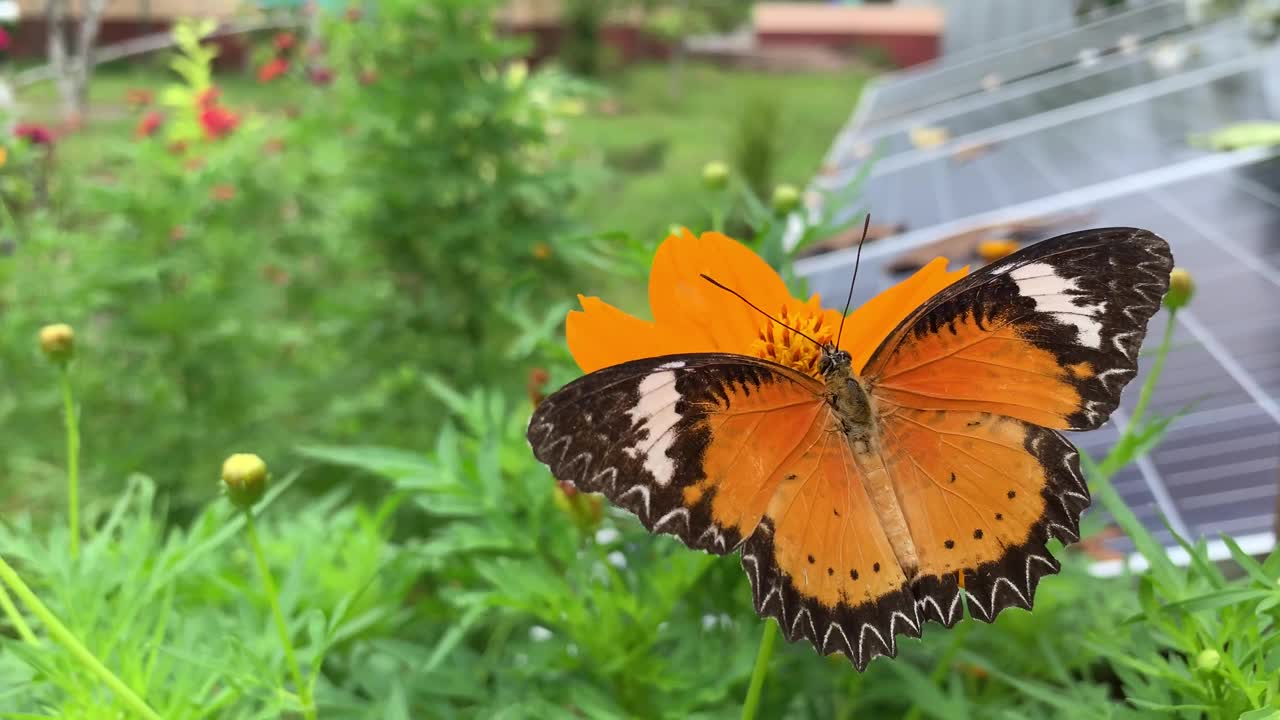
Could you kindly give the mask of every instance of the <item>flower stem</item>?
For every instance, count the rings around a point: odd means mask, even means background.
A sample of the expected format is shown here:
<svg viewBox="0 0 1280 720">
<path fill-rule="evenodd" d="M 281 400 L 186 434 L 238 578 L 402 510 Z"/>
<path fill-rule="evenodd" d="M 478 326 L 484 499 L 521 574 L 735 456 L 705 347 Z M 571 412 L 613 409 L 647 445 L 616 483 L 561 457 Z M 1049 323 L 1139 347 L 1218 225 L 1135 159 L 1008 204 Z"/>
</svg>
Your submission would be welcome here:
<svg viewBox="0 0 1280 720">
<path fill-rule="evenodd" d="M 1142 419 L 1153 394 L 1156 383 L 1161 374 L 1168 354 L 1172 345 L 1172 339 L 1176 326 L 1177 310 L 1169 310 L 1164 334 L 1146 380 L 1141 389 L 1139 397 L 1129 423 L 1131 427 L 1135 427 Z"/>
<path fill-rule="evenodd" d="M 313 720 L 317 717 L 309 685 L 305 682 L 296 657 L 287 624 L 278 599 L 278 592 L 261 546 L 251 510 L 245 508 L 245 529 L 265 588 L 287 664 L 295 685 L 304 716 L 309 720 Z"/>
<path fill-rule="evenodd" d="M 953 669 L 955 658 L 961 648 L 966 637 L 974 623 L 973 621 L 965 622 L 961 621 L 951 632 L 950 641 L 937 662 L 929 678 L 931 684 L 936 687 L 940 686 L 942 682 Z M 923 713 L 922 704 L 914 703 L 908 712 L 902 720 L 919 720 Z"/>
<path fill-rule="evenodd" d="M 67 451 L 68 511 L 69 535 L 69 550 L 72 560 L 79 557 L 79 466 L 80 440 L 77 415 L 75 407 L 70 375 L 68 364 L 64 363 L 61 368 L 60 379 L 62 393 Z"/>
<path fill-rule="evenodd" d="M 0 556 L 0 581 L 8 585 L 14 593 L 46 627 L 50 635 L 59 643 L 81 664 L 117 694 L 120 698 L 133 712 L 147 720 L 162 720 L 160 716 L 138 695 L 105 666 L 81 642 L 40 600 L 8 563 Z"/>
<path fill-rule="evenodd" d="M 762 692 L 763 685 L 778 632 L 777 623 L 765 620 L 757 657 L 741 716 L 742 720 L 752 720 L 756 717 Z"/>
<path fill-rule="evenodd" d="M 16 630 L 23 641 L 31 645 L 38 645 L 39 642 L 17 608 L 13 603 L 4 585 L 0 583 L 0 607 Z"/>
</svg>

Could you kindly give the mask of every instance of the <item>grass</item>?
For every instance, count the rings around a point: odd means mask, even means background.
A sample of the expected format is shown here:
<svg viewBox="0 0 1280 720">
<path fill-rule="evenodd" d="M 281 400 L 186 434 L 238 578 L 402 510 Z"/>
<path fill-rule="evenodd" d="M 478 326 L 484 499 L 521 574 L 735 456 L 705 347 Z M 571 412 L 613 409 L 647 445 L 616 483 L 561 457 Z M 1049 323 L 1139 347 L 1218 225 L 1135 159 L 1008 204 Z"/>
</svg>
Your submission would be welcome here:
<svg viewBox="0 0 1280 720">
<path fill-rule="evenodd" d="M 864 69 L 832 73 L 788 74 L 723 70 L 709 65 L 692 65 L 685 70 L 682 96 L 673 101 L 668 94 L 668 75 L 665 65 L 635 67 L 605 82 L 617 114 L 605 114 L 597 101 L 586 114 L 573 119 L 565 129 L 584 166 L 601 168 L 605 151 L 640 147 L 660 139 L 669 142 L 664 164 L 648 172 L 631 174 L 609 173 L 581 202 L 581 214 L 590 227 L 599 231 L 621 231 L 642 239 L 658 239 L 672 223 L 683 223 L 696 230 L 705 228 L 709 219 L 700 202 L 706 194 L 701 184 L 701 168 L 711 160 L 731 161 L 729 146 L 736 117 L 750 98 L 761 94 L 778 97 L 781 117 L 780 157 L 774 174 L 778 181 L 803 186 L 815 174 L 836 133 L 852 113 L 868 74 Z"/>
</svg>

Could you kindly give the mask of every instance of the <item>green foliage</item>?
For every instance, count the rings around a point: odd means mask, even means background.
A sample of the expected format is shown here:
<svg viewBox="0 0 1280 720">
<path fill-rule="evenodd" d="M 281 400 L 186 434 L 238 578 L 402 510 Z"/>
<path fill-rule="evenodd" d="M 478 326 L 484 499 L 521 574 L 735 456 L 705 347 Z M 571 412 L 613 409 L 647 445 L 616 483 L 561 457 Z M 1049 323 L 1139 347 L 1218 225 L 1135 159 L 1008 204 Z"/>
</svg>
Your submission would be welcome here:
<svg viewBox="0 0 1280 720">
<path fill-rule="evenodd" d="M 208 68 L 214 54 L 198 41 L 210 26 L 179 25 L 175 82 L 159 94 L 166 107 L 164 124 L 153 137 L 111 137 L 93 148 L 99 161 L 91 166 L 67 165 L 49 210 L 8 226 L 0 264 L 0 359 L 7 382 L 0 394 L 0 419 L 11 428 L 0 473 L 27 481 L 16 487 L 22 503 L 41 503 L 57 481 L 61 439 L 40 429 L 59 405 L 56 391 L 37 390 L 19 402 L 12 389 L 48 387 L 49 369 L 34 349 L 34 330 L 49 321 L 67 321 L 81 330 L 80 397 L 98 410 L 86 420 L 86 455 L 97 459 L 85 484 L 94 492 L 111 492 L 135 468 L 164 468 L 159 481 L 187 492 L 176 500 L 181 512 L 204 496 L 198 478 L 212 475 L 216 460 L 249 444 L 268 459 L 282 456 L 293 443 L 371 436 L 408 444 L 439 421 L 418 371 L 435 369 L 462 383 L 497 377 L 512 364 L 527 361 L 530 344 L 520 342 L 529 307 L 546 308 L 571 295 L 567 216 L 573 181 L 547 133 L 551 123 L 568 109 L 569 83 L 553 74 L 530 77 L 473 2 L 437 3 L 438 11 L 419 18 L 418 3 L 382 3 L 376 22 L 331 18 L 328 35 L 336 81 L 332 86 L 281 86 L 286 114 L 257 112 L 218 92 Z M 40 148 L 18 144 L 10 150 L 16 174 Z"/>
<path fill-rule="evenodd" d="M 594 77 L 600 73 L 604 57 L 604 49 L 602 31 L 608 12 L 609 4 L 600 0 L 570 0 L 563 5 L 563 34 L 559 51 L 561 61 L 568 71 L 586 77 Z"/>
<path fill-rule="evenodd" d="M 78 562 L 69 560 L 65 527 L 42 532 L 26 518 L 7 521 L 0 529 L 4 558 L 18 568 L 42 598 L 91 651 L 165 718 L 269 718 L 297 708 L 292 693 L 281 692 L 287 681 L 281 649 L 271 631 L 268 608 L 244 539 L 244 522 L 227 502 L 212 503 L 181 530 L 170 526 L 152 480 L 135 475 L 114 505 L 94 517 L 95 531 Z M 353 686 L 374 673 L 352 663 L 353 653 L 368 653 L 372 638 L 394 636 L 415 613 L 404 605 L 421 561 L 390 541 L 389 515 L 394 499 L 370 510 L 348 501 L 348 492 L 337 492 L 290 510 L 279 506 L 292 478 L 273 488 L 264 504 L 287 522 L 265 521 L 266 554 L 280 581 L 281 599 L 306 664 L 332 663 Z M 6 712 L 42 712 L 61 718 L 123 717 L 124 706 L 70 655 L 46 638 L 34 645 L 5 637 L 0 655 L 0 692 Z M 327 703 L 351 702 L 342 690 L 322 681 L 319 687 Z M 308 548 L 305 558 L 297 556 L 298 547 Z"/>
<path fill-rule="evenodd" d="M 708 88 L 671 109 L 651 72 L 628 76 L 627 101 L 653 108 L 607 128 L 599 118 L 573 118 L 582 88 L 556 73 L 529 74 L 489 23 L 493 2 L 392 0 L 361 20 L 329 16 L 323 24 L 327 55 L 309 61 L 334 73 L 332 85 L 272 84 L 256 101 L 289 113 L 263 112 L 235 92 L 214 99 L 203 25 L 180 25 L 174 84 L 162 91 L 166 121 L 156 136 L 95 144 L 93 162 L 59 168 L 41 147 L 10 143 L 0 185 L 7 211 L 0 255 L 0 418 L 5 428 L 5 508 L 0 529 L 0 718 L 137 716 L 122 687 L 166 718 L 266 718 L 307 715 L 313 694 L 319 718 L 738 718 L 756 666 L 763 681 L 758 718 L 1274 718 L 1280 711 L 1280 554 L 1250 558 L 1227 539 L 1232 558 L 1212 562 L 1203 543 L 1183 545 L 1190 562 L 1176 566 L 1113 491 L 1109 478 L 1160 443 L 1173 419 L 1146 415 L 1174 333 L 1171 319 L 1126 432 L 1106 456 L 1083 461 L 1100 508 L 1132 539 L 1148 568 L 1112 578 L 1094 577 L 1085 554 L 1055 547 L 1064 569 L 1041 583 L 1034 609 L 902 641 L 899 659 L 874 661 L 864 674 L 803 644 L 761 651 L 748 582 L 736 559 L 691 552 L 594 497 L 564 491 L 531 455 L 524 436 L 532 399 L 576 375 L 559 330 L 576 289 L 611 282 L 639 295 L 658 235 L 624 223 L 624 233 L 590 236 L 568 220 L 584 208 L 561 143 L 648 146 L 660 127 L 671 170 L 622 189 L 603 183 L 596 197 L 641 206 L 648 222 L 729 228 L 802 291 L 792 266 L 798 252 L 843 227 L 820 208 L 853 208 L 872 163 L 840 194 L 792 208 L 763 201 L 773 180 L 753 183 L 744 163 L 699 174 L 729 121 L 724 109 L 761 81 L 693 68 L 690 78 Z M 67 506 L 60 370 L 39 353 L 35 330 L 54 321 L 76 326 L 76 356 L 67 369 L 85 449 L 83 521 Z M 252 518 L 217 494 L 217 462 L 233 452 L 257 452 L 281 469 L 300 456 L 313 466 L 270 483 Z M 755 147 L 798 122 L 792 97 L 778 105 L 780 131 L 756 133 Z M 35 172 L 52 169 L 48 203 L 37 202 Z M 218 106 L 226 132 L 210 133 L 203 110 Z M 808 172 L 788 152 L 776 174 Z M 828 86 L 787 79 L 806 98 Z M 656 121 L 679 112 L 678 133 Z"/>
<path fill-rule="evenodd" d="M 731 163 L 757 197 L 767 197 L 772 187 L 781 143 L 779 99 L 769 95 L 757 95 L 748 99 L 737 115 L 730 152 Z"/>
<path fill-rule="evenodd" d="M 727 32 L 735 29 L 750 17 L 752 3 L 739 0 L 632 0 L 631 4 L 644 10 L 647 22 L 645 26 L 650 32 L 671 42 L 677 42 L 690 35 L 713 32 Z"/>
<path fill-rule="evenodd" d="M 413 0 L 381 3 L 374 22 L 345 25 L 335 36 L 336 53 L 352 65 L 379 68 L 379 80 L 348 99 L 347 107 L 361 106 L 352 119 L 351 166 L 344 180 L 363 194 L 365 204 L 349 231 L 365 239 L 381 271 L 392 274 L 397 301 L 370 332 L 371 360 L 413 357 L 418 365 L 440 370 L 461 383 L 495 377 L 510 364 L 502 341 L 511 326 L 504 311 L 517 305 L 540 306 L 560 293 L 569 274 L 558 246 L 571 230 L 564 213 L 573 193 L 572 179 L 562 168 L 547 132 L 548 120 L 562 111 L 554 75 L 530 80 L 520 66 L 500 68 L 519 48 L 493 34 L 489 19 L 497 0 L 438 0 L 427 13 Z M 406 388 L 405 405 L 423 396 Z"/>
</svg>

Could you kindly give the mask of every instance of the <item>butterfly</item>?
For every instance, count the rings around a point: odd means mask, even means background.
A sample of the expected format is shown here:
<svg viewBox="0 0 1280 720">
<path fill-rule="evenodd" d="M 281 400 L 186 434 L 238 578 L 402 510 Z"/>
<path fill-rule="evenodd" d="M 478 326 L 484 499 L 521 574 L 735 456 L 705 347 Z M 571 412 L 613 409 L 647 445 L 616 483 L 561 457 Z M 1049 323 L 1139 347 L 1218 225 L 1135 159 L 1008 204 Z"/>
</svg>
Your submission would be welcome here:
<svg viewBox="0 0 1280 720">
<path fill-rule="evenodd" d="M 1007 607 L 1031 608 L 1038 580 L 1061 569 L 1045 545 L 1052 537 L 1066 544 L 1079 540 L 1079 518 L 1091 501 L 1074 446 L 1058 431 L 1097 429 L 1118 406 L 1122 389 L 1133 379 L 1146 327 L 1168 289 L 1172 258 L 1167 242 L 1148 230 L 1104 227 L 1066 234 L 1028 246 L 947 286 L 906 316 L 854 374 L 849 353 L 831 344 L 822 347 L 818 378 L 760 358 L 728 353 L 693 353 L 644 358 L 596 370 L 563 387 L 536 406 L 527 432 L 532 451 L 558 478 L 582 491 L 602 493 L 653 532 L 673 535 L 689 547 L 720 555 L 739 552 L 759 616 L 775 618 L 789 641 L 805 638 L 822 654 L 843 653 L 859 671 L 875 656 L 896 656 L 898 636 L 920 637 L 926 619 L 951 627 L 963 617 L 962 591 L 971 616 L 990 623 Z"/>
</svg>

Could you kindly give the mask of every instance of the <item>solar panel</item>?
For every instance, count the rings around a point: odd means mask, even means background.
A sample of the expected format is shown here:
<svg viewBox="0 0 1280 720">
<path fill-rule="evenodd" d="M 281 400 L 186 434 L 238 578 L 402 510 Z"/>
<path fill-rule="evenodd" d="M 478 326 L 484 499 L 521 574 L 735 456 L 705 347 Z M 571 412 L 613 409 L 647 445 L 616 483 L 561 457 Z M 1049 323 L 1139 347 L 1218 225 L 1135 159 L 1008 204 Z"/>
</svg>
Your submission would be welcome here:
<svg viewBox="0 0 1280 720">
<path fill-rule="evenodd" d="M 884 123 L 858 131 L 856 141 L 839 146 L 839 152 L 827 158 L 828 170 L 849 172 L 874 147 L 883 159 L 915 150 L 910 140 L 911 128 L 930 126 L 945 128 L 952 137 L 979 132 L 1006 123 L 1066 107 L 1088 99 L 1149 85 L 1167 75 L 1157 68 L 1150 51 L 1117 54 L 1094 66 L 1075 65 L 1047 75 L 1006 86 L 990 94 L 967 96 L 917 112 L 898 122 Z M 1220 23 L 1185 36 L 1180 41 L 1189 49 L 1194 48 L 1180 70 L 1187 71 L 1213 66 L 1220 68 L 1207 73 L 1226 72 L 1230 61 L 1239 57 L 1240 32 L 1234 23 Z"/>
<path fill-rule="evenodd" d="M 927 72 L 891 76 L 871 90 L 871 101 L 862 119 L 866 127 L 944 102 L 981 91 L 983 78 L 994 73 L 1006 83 L 1052 70 L 1074 62 L 1082 51 L 1115 49 L 1127 35 L 1144 40 L 1187 28 L 1185 4 L 1180 2 L 1161 2 L 1111 16 L 1105 19 L 976 57 L 953 62 L 944 62 Z"/>
<path fill-rule="evenodd" d="M 1155 73 L 1136 60 L 1118 60 L 1092 74 L 1065 68 L 994 93 L 986 104 L 962 99 L 918 115 L 956 131 L 944 147 L 919 149 L 901 142 L 904 125 L 882 136 L 895 144 L 875 167 L 858 207 L 838 209 L 847 218 L 868 207 L 878 223 L 906 223 L 905 233 L 866 246 L 856 295 L 862 302 L 899 279 L 886 269 L 904 252 L 988 223 L 1064 214 L 1081 218 L 1073 226 L 1131 225 L 1150 228 L 1170 241 L 1177 264 L 1191 270 L 1200 291 L 1191 305 L 1177 314 L 1172 350 L 1150 409 L 1159 414 L 1182 413 L 1161 445 L 1115 478 L 1115 488 L 1162 543 L 1174 544 L 1166 525 L 1191 538 L 1229 533 L 1258 548 L 1273 541 L 1280 462 L 1280 176 L 1280 148 L 1254 148 L 1219 154 L 1188 144 L 1188 136 L 1246 120 L 1280 119 L 1280 49 L 1252 49 L 1238 23 L 1232 22 L 1187 35 L 1201 46 L 1200 56 L 1172 74 Z M 825 297 L 843 296 L 852 270 L 853 251 L 839 251 L 801 261 L 796 269 Z M 1138 388 L 1149 370 L 1146 363 L 1107 427 L 1071 437 L 1084 451 L 1097 455 L 1111 447 L 1134 411 Z M 957 145 L 991 141 L 988 152 L 960 162 L 953 154 Z M 1152 320 L 1145 352 L 1150 353 L 1163 336 L 1167 315 L 1162 311 Z M 819 179 L 818 185 L 838 186 L 846 178 L 839 173 Z M 870 137 L 876 128 L 865 127 L 851 136 Z M 847 137 L 832 152 L 848 151 Z M 1058 232 L 1046 227 L 1039 238 Z"/>
</svg>

